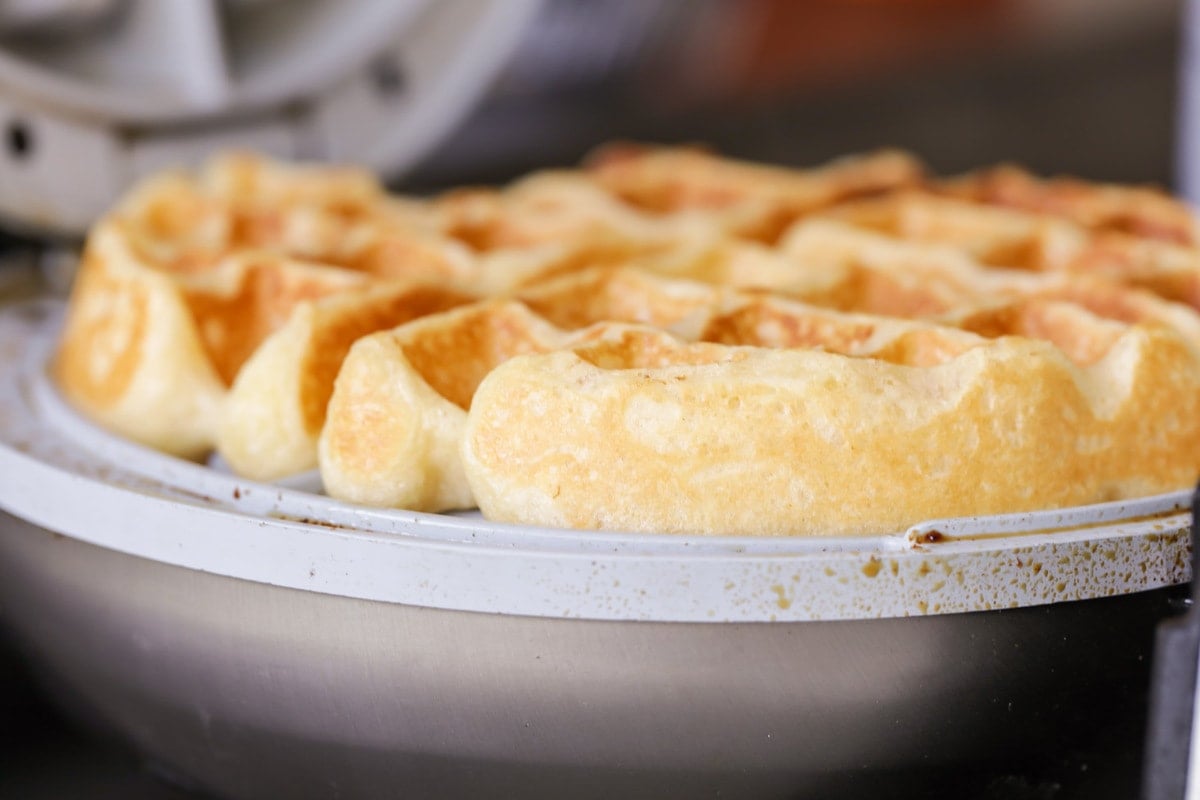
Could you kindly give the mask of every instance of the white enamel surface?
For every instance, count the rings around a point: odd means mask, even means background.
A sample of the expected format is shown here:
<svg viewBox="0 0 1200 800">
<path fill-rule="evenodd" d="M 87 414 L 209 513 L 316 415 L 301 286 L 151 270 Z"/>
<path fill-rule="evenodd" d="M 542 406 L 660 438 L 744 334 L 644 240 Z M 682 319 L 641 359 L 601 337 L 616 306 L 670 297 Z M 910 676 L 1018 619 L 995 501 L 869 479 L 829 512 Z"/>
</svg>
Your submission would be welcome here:
<svg viewBox="0 0 1200 800">
<path fill-rule="evenodd" d="M 566 531 L 488 523 L 476 514 L 438 515 L 359 508 L 307 491 L 245 481 L 213 468 L 164 456 L 111 436 L 78 417 L 59 397 L 44 372 L 62 308 L 52 302 L 6 309 L 0 319 L 0 507 L 50 530 L 136 556 L 243 579 L 343 596 L 453 609 L 561 617 L 679 621 L 757 621 L 888 617 L 1012 607 L 1119 594 L 1187 581 L 1190 549 L 1186 491 L 1140 501 L 1052 512 L 931 522 L 891 536 L 839 539 L 684 537 Z M 313 487 L 313 476 L 300 476 L 289 485 Z"/>
</svg>

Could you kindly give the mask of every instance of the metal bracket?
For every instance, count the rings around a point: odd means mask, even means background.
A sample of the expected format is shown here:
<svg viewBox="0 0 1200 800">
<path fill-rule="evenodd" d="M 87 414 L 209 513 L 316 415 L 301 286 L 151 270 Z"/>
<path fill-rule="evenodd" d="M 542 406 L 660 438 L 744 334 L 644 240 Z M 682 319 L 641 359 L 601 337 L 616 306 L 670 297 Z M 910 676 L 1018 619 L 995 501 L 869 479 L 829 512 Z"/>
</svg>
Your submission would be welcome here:
<svg viewBox="0 0 1200 800">
<path fill-rule="evenodd" d="M 1193 734 L 1200 705 L 1197 701 L 1197 677 L 1200 664 L 1200 611 L 1197 607 L 1197 577 L 1200 573 L 1200 527 L 1195 522 L 1200 501 L 1200 485 L 1192 497 L 1193 520 L 1192 529 L 1192 598 L 1185 614 L 1159 624 L 1154 656 L 1143 779 L 1142 800 L 1194 800 L 1200 796 L 1200 761 L 1193 752 Z"/>
</svg>

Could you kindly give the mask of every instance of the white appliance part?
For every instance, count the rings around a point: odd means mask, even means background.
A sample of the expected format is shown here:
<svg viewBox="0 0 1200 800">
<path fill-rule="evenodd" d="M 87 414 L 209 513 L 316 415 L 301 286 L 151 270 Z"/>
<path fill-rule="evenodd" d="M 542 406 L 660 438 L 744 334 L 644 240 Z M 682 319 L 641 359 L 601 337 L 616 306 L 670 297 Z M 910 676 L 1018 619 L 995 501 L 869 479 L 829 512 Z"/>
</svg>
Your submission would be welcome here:
<svg viewBox="0 0 1200 800">
<path fill-rule="evenodd" d="M 413 164 L 471 109 L 510 54 L 538 7 L 538 0 L 144 0 L 24 2 L 0 6 L 0 218 L 35 232 L 77 236 L 136 178 L 166 166 L 194 164 L 220 148 L 248 148 L 287 158 L 353 161 L 392 176 Z"/>
<path fill-rule="evenodd" d="M 1186 582 L 1190 539 L 1189 492 L 1050 512 L 931 521 L 891 535 L 835 539 L 772 537 L 692 537 L 548 529 L 493 523 L 474 515 L 443 515 L 368 508 L 337 502 L 314 491 L 312 475 L 275 485 L 256 483 L 140 447 L 92 426 L 63 402 L 44 371 L 62 318 L 60 301 L 13 306 L 0 313 L 0 492 L 0 507 L 36 525 L 106 548 L 185 568 L 318 593 L 441 609 L 562 618 L 704 622 L 788 621 L 887 618 L 1018 607 L 1123 594 Z"/>
</svg>

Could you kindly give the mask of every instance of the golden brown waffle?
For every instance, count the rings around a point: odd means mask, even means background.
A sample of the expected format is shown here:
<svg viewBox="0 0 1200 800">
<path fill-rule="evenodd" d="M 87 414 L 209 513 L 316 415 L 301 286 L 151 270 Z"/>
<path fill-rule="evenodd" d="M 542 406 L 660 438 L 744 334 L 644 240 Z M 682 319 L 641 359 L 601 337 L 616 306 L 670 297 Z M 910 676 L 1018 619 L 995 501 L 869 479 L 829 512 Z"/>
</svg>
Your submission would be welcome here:
<svg viewBox="0 0 1200 800">
<path fill-rule="evenodd" d="M 580 173 L 568 171 L 546 171 L 526 177 L 503 189 L 475 189 L 450 192 L 433 202 L 439 229 L 451 238 L 465 243 L 478 252 L 527 247 L 550 242 L 605 243 L 619 242 L 653 247 L 693 238 L 710 238 L 730 232 L 707 215 L 683 214 L 660 217 L 647 214 L 623 202 Z"/>
<path fill-rule="evenodd" d="M 110 215 L 121 227 L 141 257 L 173 273 L 206 271 L 227 255 L 252 249 L 359 271 L 381 277 L 459 280 L 472 278 L 470 251 L 461 244 L 438 235 L 426 203 L 389 197 L 365 172 L 343 168 L 285 165 L 248 156 L 218 158 L 197 175 L 170 173 L 155 177 L 136 187 Z"/>
<path fill-rule="evenodd" d="M 362 338 L 353 345 L 338 374 L 320 444 L 321 477 L 326 491 L 334 497 L 371 505 L 430 510 L 468 508 L 474 505 L 458 455 L 466 413 L 478 382 L 499 363 L 518 354 L 549 350 L 565 342 L 565 333 L 515 301 L 492 300 L 443 313 Z"/>
<path fill-rule="evenodd" d="M 1195 478 L 1194 427 L 1200 316 L 1176 299 L 1200 306 L 1200 258 L 1185 207 L 1147 190 L 1038 179 L 1008 168 L 937 182 L 910 156 L 886 151 L 800 171 L 725 160 L 694 148 L 602 149 L 583 169 L 542 171 L 500 189 L 463 189 L 425 200 L 390 195 L 362 171 L 280 165 L 246 156 L 219 159 L 197 174 L 158 176 L 136 190 L 92 231 L 55 365 L 56 378 L 71 402 L 102 424 L 154 447 L 193 457 L 216 449 L 237 473 L 266 481 L 319 465 L 328 493 L 354 502 L 432 511 L 481 506 L 486 516 L 529 522 L 703 533 L 872 533 L 916 522 L 921 516 L 1044 508 L 1181 488 Z M 533 423 L 556 428 L 554 443 L 525 428 Z M 1039 441 L 1070 455 L 1051 464 Z"/>
<path fill-rule="evenodd" d="M 539 525 L 680 533 L 764 535 L 848 535 L 892 532 L 924 519 L 1067 506 L 1149 494 L 1189 486 L 1200 468 L 1200 372 L 1192 350 L 1169 328 L 1104 322 L 1073 306 L 1050 304 L 1023 309 L 1011 319 L 1014 333 L 991 339 L 952 329 L 900 327 L 871 351 L 847 358 L 858 336 L 877 336 L 878 329 L 844 337 L 804 336 L 805 347 L 727 347 L 684 343 L 644 345 L 638 335 L 623 335 L 620 347 L 583 345 L 511 359 L 493 370 L 476 391 L 463 435 L 462 463 L 473 495 L 486 518 Z M 1005 331 L 1006 315 L 994 315 L 980 329 Z M 1065 344 L 1022 336 L 1042 332 Z M 1169 375 L 1174 392 L 1162 391 L 1163 375 Z M 824 350 L 811 347 L 813 339 L 831 342 Z"/>
<path fill-rule="evenodd" d="M 474 299 L 464 292 L 437 284 L 375 279 L 364 273 L 298 261 L 267 252 L 249 251 L 229 255 L 205 270 L 178 273 L 149 262 L 132 247 L 123 227 L 106 221 L 92 232 L 81 264 L 55 364 L 55 377 L 69 399 L 92 417 L 130 438 L 171 453 L 192 457 L 210 451 L 223 424 L 226 394 L 248 360 L 275 331 L 286 326 L 297 309 L 326 298 L 345 296 L 356 308 L 323 343 L 352 333 L 392 326 L 418 313 L 439 310 Z M 330 327 L 333 319 L 322 312 L 317 315 Z"/>
<path fill-rule="evenodd" d="M 202 277 L 183 280 L 152 267 L 131 250 L 126 238 L 116 226 L 100 225 L 89 238 L 68 311 L 67 320 L 55 362 L 55 374 L 61 388 L 78 407 L 114 430 L 157 448 L 183 455 L 199 455 L 211 447 L 227 383 L 274 322 L 282 320 L 296 303 L 362 284 L 364 278 L 358 274 L 293 263 L 281 257 L 261 254 L 233 256 Z"/>
<path fill-rule="evenodd" d="M 1152 187 L 1092 183 L 1068 177 L 1042 179 L 1015 165 L 999 165 L 936 184 L 938 192 L 972 202 L 1011 208 L 1063 217 L 1093 230 L 1115 232 L 1187 246 L 1200 245 L 1200 229 L 1189 206 Z"/>
<path fill-rule="evenodd" d="M 235 470 L 255 478 L 270 478 L 315 465 L 315 439 L 340 358 L 353 338 L 541 275 L 625 256 L 631 248 L 619 243 L 550 242 L 540 247 L 476 254 L 467 245 L 436 232 L 429 203 L 389 197 L 366 173 L 345 169 L 286 166 L 245 156 L 219 159 L 195 176 L 168 173 L 138 187 L 90 234 L 55 369 L 67 398 L 93 418 L 138 441 L 187 457 L 201 456 L 217 444 Z M 290 345 L 274 342 L 239 381 L 242 366 L 281 328 Z M 293 312 L 312 301 L 322 303 L 293 320 Z M 314 356 L 311 348 L 337 345 Z"/>
<path fill-rule="evenodd" d="M 325 421 L 326 408 L 343 359 L 356 339 L 475 299 L 455 289 L 430 283 L 405 282 L 385 284 L 336 294 L 297 306 L 286 321 L 254 351 L 233 380 L 217 427 L 216 448 L 235 472 L 254 479 L 271 480 L 317 467 L 317 440 Z"/>
<path fill-rule="evenodd" d="M 457 453 L 477 386 L 497 366 L 518 355 L 568 349 L 596 340 L 611 341 L 634 329 L 633 340 L 671 353 L 685 339 L 752 348 L 813 350 L 916 367 L 933 367 L 1001 336 L 1048 343 L 1081 366 L 1091 365 L 1112 347 L 1116 337 L 1131 328 L 1122 317 L 1181 349 L 1180 364 L 1195 366 L 1200 330 L 1195 313 L 1140 292 L 1100 282 L 1056 282 L 1037 295 L 974 308 L 938 322 L 914 321 L 819 308 L 772 294 L 744 292 L 627 269 L 591 269 L 527 289 L 522 302 L 493 300 L 439 314 L 360 340 L 352 349 L 339 375 L 321 445 L 321 470 L 326 489 L 332 496 L 363 503 L 435 511 L 474 505 Z M 563 440 L 570 440 L 578 426 L 563 428 Z M 1070 300 L 1081 300 L 1097 308 L 1099 315 Z"/>
<path fill-rule="evenodd" d="M 473 503 L 458 458 L 461 430 L 475 390 L 481 380 L 500 363 L 518 354 L 547 351 L 590 336 L 587 326 L 632 320 L 665 327 L 702 315 L 737 294 L 709 285 L 666 278 L 627 268 L 594 268 L 559 277 L 525 290 L 512 299 L 497 298 L 426 317 L 356 341 L 337 376 L 320 445 L 320 468 L 326 491 L 336 497 L 366 504 L 432 510 L 472 507 Z"/>
<path fill-rule="evenodd" d="M 590 170 L 596 182 L 621 200 L 652 213 L 669 217 L 684 212 L 703 212 L 712 219 L 723 220 L 726 231 L 747 238 L 771 242 L 794 220 L 837 202 L 894 190 L 919 183 L 923 179 L 924 167 L 910 155 L 897 151 L 883 151 L 868 155 L 844 158 L 815 169 L 790 169 L 730 160 L 696 147 L 656 148 L 619 143 L 602 148 L 590 157 Z"/>
<path fill-rule="evenodd" d="M 1144 238 L 1121 232 L 1095 231 L 1061 217 L 987 205 L 920 192 L 907 191 L 884 197 L 855 201 L 821 212 L 820 216 L 901 239 L 955 248 L 984 264 L 999 267 L 1037 271 L 1059 271 L 1101 275 L 1123 283 L 1146 288 L 1166 298 L 1200 308 L 1200 250 L 1152 238 Z"/>
<path fill-rule="evenodd" d="M 1175 328 L 1190 342 L 1200 348 L 1200 316 L 1187 307 L 1111 277 L 1075 271 L 1043 273 L 991 268 L 950 246 L 894 238 L 833 220 L 811 219 L 792 227 L 781 240 L 780 251 L 810 272 L 827 276 L 825 284 L 814 282 L 806 289 L 795 293 L 809 303 L 836 308 L 905 317 L 953 317 L 956 311 L 1023 298 L 1057 299 L 1076 303 L 1102 317 L 1129 323 L 1155 320 Z"/>
</svg>

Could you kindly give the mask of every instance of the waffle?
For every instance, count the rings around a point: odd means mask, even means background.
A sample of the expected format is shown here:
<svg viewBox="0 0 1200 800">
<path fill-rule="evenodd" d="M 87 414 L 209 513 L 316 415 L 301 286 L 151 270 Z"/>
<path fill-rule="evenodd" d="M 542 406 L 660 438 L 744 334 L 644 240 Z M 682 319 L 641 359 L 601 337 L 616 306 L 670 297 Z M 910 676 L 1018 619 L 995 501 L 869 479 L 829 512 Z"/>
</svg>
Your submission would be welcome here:
<svg viewBox="0 0 1200 800">
<path fill-rule="evenodd" d="M 259 480 L 272 480 L 317 466 L 317 444 L 336 376 L 352 344 L 360 338 L 479 298 L 454 287 L 426 282 L 392 282 L 343 291 L 296 307 L 282 325 L 263 340 L 234 375 L 216 431 L 216 450 L 236 473 Z M 571 329 L 605 319 L 635 319 L 668 326 L 700 306 L 712 305 L 719 291 L 707 285 L 678 282 L 623 267 L 594 266 L 561 274 L 521 290 L 515 295 L 558 325 Z M 459 364 L 466 357 L 455 348 L 455 336 L 435 335 L 431 326 L 415 326 L 413 336 L 438 336 L 444 359 Z M 482 313 L 446 318 L 455 328 L 470 323 L 490 327 Z"/>
<path fill-rule="evenodd" d="M 633 206 L 663 217 L 698 211 L 715 220 L 724 220 L 724 229 L 742 238 L 773 241 L 788 225 L 803 216 L 845 200 L 890 191 L 922 182 L 925 170 L 915 158 L 895 150 L 837 160 L 819 168 L 804 171 L 724 159 L 697 147 L 655 148 L 626 144 L 604 146 L 590 157 L 590 170 L 596 182 L 615 196 Z"/>
<path fill-rule="evenodd" d="M 53 370 L 67 399 L 102 425 L 151 446 L 195 459 L 216 451 L 237 474 L 268 481 L 318 466 L 328 494 L 359 504 L 433 511 L 478 507 L 493 519 L 664 532 L 833 535 L 891 531 L 930 516 L 1047 508 L 1182 488 L 1196 477 L 1192 404 L 1200 355 L 1200 256 L 1185 207 L 1150 190 L 1040 179 L 1009 167 L 938 181 L 909 155 L 887 151 L 802 170 L 738 163 L 695 149 L 622 146 L 600 149 L 582 168 L 540 171 L 502 188 L 469 188 L 421 199 L 392 196 L 363 171 L 279 164 L 248 156 L 220 158 L 197 173 L 155 176 L 127 197 L 91 231 Z"/>
<path fill-rule="evenodd" d="M 985 265 L 1036 271 L 1063 271 L 1105 276 L 1123 283 L 1143 287 L 1164 297 L 1200 308 L 1200 250 L 1155 238 L 1142 237 L 1123 232 L 1095 231 L 1062 217 L 988 205 L 921 192 L 907 191 L 883 197 L 851 202 L 821 212 L 821 216 L 902 239 L 945 245 L 959 250 Z"/>
<path fill-rule="evenodd" d="M 237 373 L 230 388 L 216 432 L 215 448 L 235 472 L 254 479 L 271 480 L 317 467 L 317 440 L 323 426 L 334 381 L 350 346 L 361 337 L 430 314 L 470 302 L 474 297 L 449 287 L 428 283 L 404 282 L 339 293 L 297 306 L 284 324 L 263 341 Z"/>
<path fill-rule="evenodd" d="M 736 535 L 848 535 L 892 532 L 924 519 L 1067 506 L 1149 494 L 1189 486 L 1200 469 L 1200 370 L 1191 349 L 1165 326 L 1122 326 L 1066 304 L 1046 304 L 981 319 L 978 330 L 1008 334 L 991 339 L 959 329 L 899 329 L 859 354 L 854 343 L 878 336 L 878 329 L 824 338 L 827 349 L 644 343 L 635 335 L 600 349 L 589 344 L 511 359 L 493 370 L 476 391 L 464 431 L 463 464 L 473 496 L 488 519 L 577 528 Z M 1021 334 L 1051 332 L 1063 347 Z M 1177 391 L 1162 391 L 1163 375 Z"/>
<path fill-rule="evenodd" d="M 202 455 L 212 447 L 226 389 L 243 362 L 273 328 L 280 326 L 298 303 L 363 285 L 367 279 L 357 273 L 299 263 L 271 254 L 233 254 L 206 273 L 174 275 L 146 262 L 132 247 L 119 225 L 104 223 L 91 233 L 68 308 L 65 327 L 52 369 L 59 386 L 76 406 L 112 430 L 157 449 L 190 457 Z"/>
<path fill-rule="evenodd" d="M 1032 273 L 1016 270 L 989 269 L 955 249 L 897 240 L 827 220 L 809 220 L 789 229 L 777 251 L 752 242 L 724 240 L 713 245 L 679 247 L 670 251 L 628 258 L 621 266 L 594 266 L 536 281 L 519 289 L 514 295 L 555 324 L 567 328 L 582 327 L 607 317 L 665 327 L 689 335 L 696 314 L 707 315 L 720 305 L 768 295 L 842 311 L 951 322 L 957 312 L 1026 299 L 1058 300 L 1076 303 L 1101 317 L 1127 323 L 1158 322 L 1176 329 L 1186 341 L 1200 347 L 1200 316 L 1185 306 L 1102 276 L 1074 273 Z"/>
<path fill-rule="evenodd" d="M 359 271 L 380 277 L 465 280 L 474 278 L 470 248 L 439 234 L 435 217 L 426 203 L 388 197 L 368 174 L 352 169 L 288 165 L 247 156 L 231 156 L 215 160 L 198 174 L 168 173 L 151 178 L 134 189 L 108 217 L 118 221 L 133 246 L 144 259 L 176 275 L 207 271 L 229 254 L 253 250 Z"/>
<path fill-rule="evenodd" d="M 529 288 L 511 298 L 494 298 L 424 318 L 358 340 L 347 355 L 333 390 L 318 451 L 324 489 L 334 497 L 364 504 L 435 511 L 474 506 L 458 457 L 461 432 L 476 386 L 495 366 L 519 354 L 549 351 L 590 335 L 589 325 L 633 320 L 662 328 L 693 321 L 723 302 L 733 302 L 739 295 L 718 287 L 663 277 L 633 269 L 596 267 L 555 278 Z"/>
<path fill-rule="evenodd" d="M 316 465 L 315 440 L 340 359 L 353 338 L 543 276 L 625 257 L 637 247 L 620 241 L 566 241 L 480 254 L 437 230 L 438 218 L 428 203 L 388 197 L 362 172 L 329 168 L 291 167 L 248 157 L 219 158 L 198 175 L 166 174 L 140 185 L 90 233 L 54 372 L 68 399 L 95 420 L 139 442 L 185 457 L 200 457 L 217 447 L 236 472 L 265 480 Z"/>
<path fill-rule="evenodd" d="M 923 367 L 933 366 L 999 336 L 1045 341 L 1079 364 L 1090 365 L 1117 334 L 1135 323 L 1181 346 L 1193 363 L 1200 344 L 1200 320 L 1192 311 L 1137 291 L 1098 281 L 1041 283 L 1041 292 L 1005 302 L 980 305 L 935 320 L 908 320 L 815 307 L 777 294 L 742 291 L 630 269 L 595 268 L 528 288 L 517 300 L 492 300 L 436 315 L 360 340 L 352 349 L 336 382 L 321 443 L 320 469 L 327 492 L 336 497 L 365 504 L 435 511 L 474 506 L 457 450 L 477 386 L 490 371 L 517 355 L 550 352 L 636 330 L 635 340 L 674 352 L 661 342 L 691 341 L 763 349 L 804 349 Z M 561 433 L 567 439 L 576 426 L 566 426 Z"/>
<path fill-rule="evenodd" d="M 319 446 L 321 476 L 326 492 L 337 498 L 370 505 L 434 511 L 474 507 L 458 455 L 462 429 L 476 384 L 496 365 L 517 354 L 549 350 L 565 343 L 564 332 L 515 301 L 492 300 L 430 317 L 358 340 L 352 347 L 337 376 Z"/>
<path fill-rule="evenodd" d="M 799 295 L 809 303 L 836 308 L 905 317 L 953 317 L 956 310 L 1031 298 L 1054 299 L 1076 303 L 1102 317 L 1128 323 L 1156 321 L 1174 328 L 1190 343 L 1200 348 L 1200 316 L 1184 305 L 1166 299 L 1152 292 L 1102 275 L 1077 272 L 1032 273 L 1022 270 L 990 268 L 953 247 L 894 238 L 833 220 L 811 219 L 792 227 L 781 240 L 780 251 L 810 271 L 828 276 L 824 285 L 814 281 Z"/>
<path fill-rule="evenodd" d="M 318 466 L 317 444 L 336 377 L 350 346 L 361 337 L 400 325 L 420 317 L 474 301 L 478 296 L 453 285 L 414 281 L 388 282 L 339 292 L 295 307 L 282 325 L 264 338 L 234 373 L 216 429 L 215 449 L 236 473 L 259 480 L 272 480 Z M 669 301 L 669 281 L 628 268 L 602 265 L 621 260 L 609 252 L 540 248 L 534 253 L 515 253 L 493 254 L 480 260 L 482 271 L 499 273 L 496 284 L 517 284 L 516 295 L 564 327 L 577 327 L 609 317 L 645 320 L 657 324 L 671 324 L 699 302 L 712 303 L 712 287 L 677 285 L 675 291 L 695 297 Z M 442 356 L 461 364 L 462 355 L 447 345 Z M 522 287 L 522 277 L 532 274 L 544 277 L 530 287 Z M 585 299 L 589 292 L 599 292 L 604 296 Z M 492 294 L 482 279 L 483 294 Z"/>
<path fill-rule="evenodd" d="M 617 241 L 644 247 L 652 247 L 695 238 L 710 238 L 728 233 L 730 225 L 720 226 L 711 215 L 679 214 L 662 217 L 649 215 L 625 203 L 582 174 L 569 171 L 544 171 L 522 179 L 503 189 L 477 189 L 452 191 L 433 202 L 439 230 L 452 239 L 466 243 L 475 251 L 484 253 L 504 249 L 519 249 L 551 242 L 609 243 Z"/>
<path fill-rule="evenodd" d="M 973 202 L 1059 216 L 1096 231 L 1112 231 L 1187 246 L 1200 245 L 1200 230 L 1190 208 L 1154 187 L 1133 187 L 1110 184 L 1095 184 L 1068 177 L 1041 179 L 1016 165 L 1000 165 L 939 183 L 936 188 L 939 193 Z"/>
</svg>

